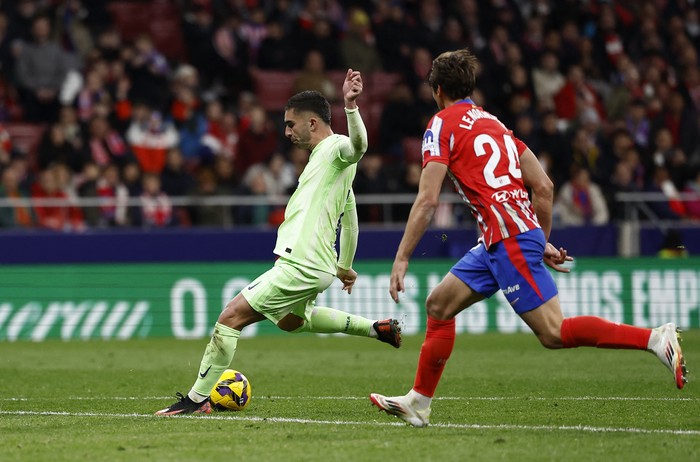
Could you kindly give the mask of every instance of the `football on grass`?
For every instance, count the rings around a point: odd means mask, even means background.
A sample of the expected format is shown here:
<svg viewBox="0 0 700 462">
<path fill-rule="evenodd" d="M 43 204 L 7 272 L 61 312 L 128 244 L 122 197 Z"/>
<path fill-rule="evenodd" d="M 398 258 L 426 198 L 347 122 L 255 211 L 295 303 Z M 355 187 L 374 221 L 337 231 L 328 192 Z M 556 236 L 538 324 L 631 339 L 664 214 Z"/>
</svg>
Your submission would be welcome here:
<svg viewBox="0 0 700 462">
<path fill-rule="evenodd" d="M 251 386 L 249 380 L 240 372 L 232 369 L 228 369 L 223 372 L 218 381 L 212 390 L 210 398 L 212 403 L 217 410 L 224 410 L 241 411 L 248 405 L 251 399 Z"/>
</svg>

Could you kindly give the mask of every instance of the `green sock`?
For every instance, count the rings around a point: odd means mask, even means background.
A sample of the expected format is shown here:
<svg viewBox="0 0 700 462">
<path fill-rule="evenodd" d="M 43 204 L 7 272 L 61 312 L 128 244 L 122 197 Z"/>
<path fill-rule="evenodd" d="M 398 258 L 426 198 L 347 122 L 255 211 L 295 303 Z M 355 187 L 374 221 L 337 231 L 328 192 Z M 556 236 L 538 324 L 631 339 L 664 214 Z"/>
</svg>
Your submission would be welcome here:
<svg viewBox="0 0 700 462">
<path fill-rule="evenodd" d="M 310 321 L 305 321 L 304 325 L 293 332 L 296 333 L 303 332 L 326 333 L 342 333 L 350 335 L 369 337 L 374 321 L 360 316 L 355 315 L 331 308 L 325 307 L 314 307 L 310 316 Z"/>
<path fill-rule="evenodd" d="M 230 365 L 236 350 L 237 342 L 241 332 L 237 330 L 217 322 L 211 340 L 207 346 L 201 362 L 197 379 L 191 391 L 188 395 L 196 401 L 192 396 L 193 392 L 202 397 L 208 397 L 212 389 L 221 375 Z"/>
</svg>

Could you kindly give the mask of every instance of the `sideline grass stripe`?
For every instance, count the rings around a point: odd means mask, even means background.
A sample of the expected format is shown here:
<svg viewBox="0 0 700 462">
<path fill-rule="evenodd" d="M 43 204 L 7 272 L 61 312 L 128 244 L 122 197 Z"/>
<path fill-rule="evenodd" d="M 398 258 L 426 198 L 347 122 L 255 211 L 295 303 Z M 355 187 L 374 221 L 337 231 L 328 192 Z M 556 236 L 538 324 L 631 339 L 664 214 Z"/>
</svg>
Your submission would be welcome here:
<svg viewBox="0 0 700 462">
<path fill-rule="evenodd" d="M 681 397 L 611 397 L 591 396 L 569 397 L 514 397 L 435 397 L 434 400 L 459 401 L 551 401 L 599 401 L 653 401 L 666 402 L 697 401 L 697 398 Z M 290 400 L 368 400 L 369 396 L 341 396 L 281 396 L 268 395 L 264 396 L 255 396 L 255 399 Z M 125 400 L 166 400 L 173 399 L 175 395 L 170 396 L 130 397 L 66 397 L 61 399 L 66 400 L 74 400 L 78 401 L 85 400 L 99 400 L 103 401 L 112 400 L 118 401 Z M 0 398 L 0 401 L 22 402 L 35 400 L 35 398 L 15 397 L 8 398 Z"/>
<path fill-rule="evenodd" d="M 241 416 L 197 415 L 188 415 L 168 417 L 158 417 L 151 414 L 140 414 L 136 413 L 126 414 L 118 413 L 114 414 L 104 413 L 36 411 L 0 411 L 0 415 L 35 416 L 82 417 L 115 418 L 141 418 L 164 419 L 194 419 L 246 421 L 270 423 L 289 423 L 331 425 L 380 426 L 407 426 L 400 422 L 373 422 L 334 420 L 324 420 L 293 418 Z M 662 429 L 650 429 L 626 427 L 596 427 L 579 425 L 575 426 L 521 425 L 503 424 L 493 425 L 471 424 L 437 423 L 429 425 L 432 427 L 483 430 L 514 430 L 537 431 L 573 431 L 597 433 L 665 434 L 692 436 L 700 436 L 700 430 Z"/>
</svg>

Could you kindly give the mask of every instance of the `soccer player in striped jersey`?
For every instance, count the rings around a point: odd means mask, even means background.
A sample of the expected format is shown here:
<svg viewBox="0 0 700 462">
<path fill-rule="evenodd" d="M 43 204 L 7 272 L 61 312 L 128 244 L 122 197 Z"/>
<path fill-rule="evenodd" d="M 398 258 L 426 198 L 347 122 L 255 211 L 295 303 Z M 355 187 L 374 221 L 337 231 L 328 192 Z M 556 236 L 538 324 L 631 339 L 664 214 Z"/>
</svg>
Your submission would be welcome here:
<svg viewBox="0 0 700 462">
<path fill-rule="evenodd" d="M 562 272 L 569 272 L 561 265 L 572 259 L 563 248 L 558 249 L 548 242 L 552 218 L 553 185 L 533 153 L 494 116 L 475 104 L 470 98 L 475 86 L 477 59 L 468 49 L 442 53 L 434 61 L 428 80 L 440 111 L 430 121 L 424 135 L 422 148 L 423 168 L 418 192 L 394 261 L 390 281 L 390 296 L 398 303 L 410 257 L 428 226 L 438 204 L 440 189 L 446 174 L 452 180 L 457 191 L 476 219 L 481 232 L 479 242 L 456 264 L 426 299 L 427 332 L 420 354 L 413 388 L 404 396 L 388 397 L 373 393 L 369 397 L 376 406 L 416 427 L 428 426 L 431 401 L 454 344 L 456 315 L 473 304 L 501 290 L 515 311 L 537 336 L 544 347 L 553 349 L 589 346 L 603 348 L 648 350 L 654 353 L 673 373 L 676 386 L 681 389 L 686 381 L 686 371 L 676 326 L 672 323 L 653 329 L 618 324 L 594 316 L 563 317 L 554 280 L 545 265 Z M 532 197 L 528 194 L 526 187 L 532 188 Z"/>
<path fill-rule="evenodd" d="M 280 256 L 273 267 L 253 281 L 229 302 L 218 318 L 211 340 L 206 348 L 195 384 L 186 396 L 178 394 L 180 400 L 155 414 L 168 415 L 211 412 L 209 396 L 221 373 L 231 365 L 241 330 L 251 324 L 268 318 L 281 329 L 290 332 L 342 333 L 351 335 L 372 337 L 398 348 L 401 343 L 400 328 L 396 319 L 376 321 L 330 308 L 315 306 L 317 294 L 328 288 L 336 276 L 343 284 L 343 289 L 350 293 L 358 275 L 352 268 L 359 233 L 355 199 L 352 187 L 358 163 L 367 149 L 367 133 L 356 103 L 363 89 L 361 73 L 348 69 L 343 86 L 343 92 L 348 128 L 348 136 L 333 133 L 330 126 L 331 114 L 329 102 L 317 91 L 304 91 L 291 97 L 285 108 L 285 134 L 295 145 L 311 151 L 309 162 L 300 176 L 298 186 L 287 204 L 284 222 L 280 225 L 274 253 Z M 340 221 L 340 256 L 335 249 L 337 226 Z"/>
</svg>

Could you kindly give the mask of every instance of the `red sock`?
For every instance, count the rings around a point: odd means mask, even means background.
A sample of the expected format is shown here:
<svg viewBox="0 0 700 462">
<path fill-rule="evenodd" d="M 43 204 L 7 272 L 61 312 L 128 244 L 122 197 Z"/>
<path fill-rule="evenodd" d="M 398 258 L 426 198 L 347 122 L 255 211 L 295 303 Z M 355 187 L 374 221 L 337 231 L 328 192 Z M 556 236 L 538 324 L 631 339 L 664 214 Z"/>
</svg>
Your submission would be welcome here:
<svg viewBox="0 0 700 462">
<path fill-rule="evenodd" d="M 602 318 L 591 316 L 579 316 L 564 319 L 561 328 L 561 340 L 564 348 L 573 348 L 581 346 L 594 346 L 600 348 L 623 349 L 647 349 L 651 329 L 637 327 L 624 324 L 613 323 Z"/>
<path fill-rule="evenodd" d="M 436 388 L 440 379 L 446 363 L 449 358 L 453 348 L 455 339 L 455 319 L 444 321 L 437 320 L 428 316 L 427 323 L 426 337 L 422 346 L 420 355 L 413 389 L 424 396 L 433 397 Z"/>
</svg>

